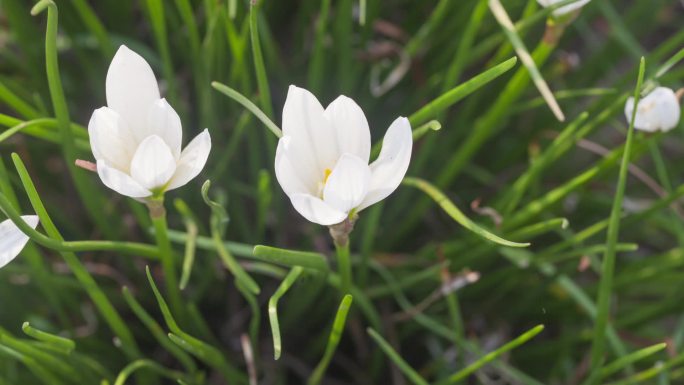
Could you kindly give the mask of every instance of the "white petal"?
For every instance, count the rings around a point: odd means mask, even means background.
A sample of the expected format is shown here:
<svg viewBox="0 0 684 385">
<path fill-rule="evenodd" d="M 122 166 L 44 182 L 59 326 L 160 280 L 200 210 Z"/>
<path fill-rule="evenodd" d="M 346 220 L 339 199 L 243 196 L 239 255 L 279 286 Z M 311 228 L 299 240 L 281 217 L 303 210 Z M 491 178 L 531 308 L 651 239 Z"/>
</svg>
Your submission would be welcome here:
<svg viewBox="0 0 684 385">
<path fill-rule="evenodd" d="M 637 111 L 634 126 L 637 129 L 648 132 L 663 131 L 668 131 L 677 126 L 680 118 L 681 110 L 678 99 L 673 90 L 665 87 L 658 87 L 646 96 L 640 99 L 637 107 Z M 625 108 L 625 114 L 628 121 L 630 121 L 634 110 L 634 98 L 629 98 L 626 103 Z"/>
<path fill-rule="evenodd" d="M 367 193 L 370 185 L 371 177 L 371 171 L 367 162 L 352 154 L 344 154 L 338 161 L 328 178 L 323 193 L 323 200 L 329 205 L 338 210 L 348 213 L 353 209 L 360 205 Z"/>
<path fill-rule="evenodd" d="M 314 165 L 317 173 L 316 178 L 324 178 L 326 168 L 331 169 L 340 155 L 337 151 L 336 137 L 331 124 L 324 115 L 324 109 L 312 93 L 307 90 L 290 85 L 286 101 L 283 110 L 283 135 L 291 137 L 291 145 L 300 157 L 304 158 L 306 162 Z"/>
<path fill-rule="evenodd" d="M 347 217 L 347 213 L 338 210 L 325 203 L 323 200 L 308 194 L 295 194 L 290 196 L 292 204 L 297 211 L 308 220 L 311 222 L 326 226 L 336 224 L 342 222 Z"/>
<path fill-rule="evenodd" d="M 99 177 L 106 186 L 115 191 L 123 195 L 134 198 L 143 198 L 151 196 L 152 192 L 143 187 L 130 176 L 127 174 L 115 168 L 108 166 L 104 160 L 101 159 L 97 161 L 97 169 Z"/>
<path fill-rule="evenodd" d="M 157 135 L 163 139 L 176 159 L 179 159 L 181 153 L 182 137 L 182 127 L 180 118 L 174 109 L 168 103 L 166 99 L 162 98 L 153 103 L 148 110 L 146 132 L 137 132 L 138 142 L 140 142 L 150 135 Z"/>
<path fill-rule="evenodd" d="M 153 135 L 144 140 L 139 146 L 131 162 L 131 177 L 142 186 L 147 189 L 152 191 L 164 187 L 174 174 L 176 170 L 176 161 L 166 143 L 159 136 Z"/>
<path fill-rule="evenodd" d="M 304 193 L 315 194 L 317 189 L 317 183 L 323 179 L 319 177 L 317 169 L 314 164 L 307 162 L 306 158 L 298 155 L 302 152 L 293 151 L 291 144 L 292 141 L 290 136 L 284 136 L 280 138 L 276 151 L 275 162 L 275 171 L 276 177 L 282 189 L 288 196 L 297 193 Z"/>
<path fill-rule="evenodd" d="M 338 154 L 350 153 L 361 159 L 368 165 L 371 148 L 371 140 L 370 129 L 366 118 L 361 108 L 351 99 L 345 96 L 339 96 L 325 109 L 325 115 L 332 124 L 335 132 L 337 145 Z"/>
<path fill-rule="evenodd" d="M 14 259 L 21 251 L 29 240 L 29 237 L 22 232 L 10 219 L 8 219 L 0 223 L 0 268 L 2 268 Z M 39 220 L 38 216 L 31 215 L 29 216 L 20 216 L 24 221 L 34 229 L 37 227 Z"/>
<path fill-rule="evenodd" d="M 557 9 L 553 12 L 554 16 L 559 17 L 563 15 L 567 14 L 581 8 L 592 0 L 578 0 L 567 5 L 561 7 Z M 539 4 L 544 7 L 548 7 L 560 2 L 564 0 L 537 0 Z"/>
<path fill-rule="evenodd" d="M 198 135 L 186 146 L 181 155 L 175 172 L 167 188 L 169 190 L 177 188 L 186 184 L 200 173 L 204 167 L 208 158 L 211 148 L 211 138 L 207 128 L 203 132 Z"/>
<path fill-rule="evenodd" d="M 133 137 L 128 126 L 115 111 L 107 107 L 103 107 L 94 111 L 88 125 L 88 129 L 91 148 L 95 159 L 104 159 L 110 165 L 128 173 L 130 162 L 137 147 L 137 143 Z"/>
<path fill-rule="evenodd" d="M 158 84 L 150 66 L 141 56 L 122 45 L 114 56 L 108 70 L 106 81 L 106 93 L 108 106 L 118 112 L 127 122 L 134 132 L 146 132 L 148 110 L 153 103 L 160 99 Z"/>
<path fill-rule="evenodd" d="M 407 118 L 400 117 L 393 122 L 388 129 L 384 137 L 382 149 L 378 159 L 373 162 L 370 166 L 372 174 L 371 179 L 371 185 L 367 194 L 363 202 L 358 209 L 360 210 L 369 206 L 389 196 L 400 184 L 409 166 L 413 142 L 411 127 Z"/>
</svg>

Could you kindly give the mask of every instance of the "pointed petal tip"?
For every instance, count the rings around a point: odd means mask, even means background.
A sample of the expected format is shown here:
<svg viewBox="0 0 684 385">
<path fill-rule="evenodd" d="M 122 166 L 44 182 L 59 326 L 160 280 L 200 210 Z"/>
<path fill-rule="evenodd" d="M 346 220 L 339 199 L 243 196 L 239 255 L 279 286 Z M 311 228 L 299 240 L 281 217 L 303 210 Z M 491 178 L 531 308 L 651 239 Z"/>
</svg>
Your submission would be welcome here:
<svg viewBox="0 0 684 385">
<path fill-rule="evenodd" d="M 39 217 L 36 215 L 22 215 L 21 218 L 34 229 L 38 226 L 39 222 Z"/>
</svg>

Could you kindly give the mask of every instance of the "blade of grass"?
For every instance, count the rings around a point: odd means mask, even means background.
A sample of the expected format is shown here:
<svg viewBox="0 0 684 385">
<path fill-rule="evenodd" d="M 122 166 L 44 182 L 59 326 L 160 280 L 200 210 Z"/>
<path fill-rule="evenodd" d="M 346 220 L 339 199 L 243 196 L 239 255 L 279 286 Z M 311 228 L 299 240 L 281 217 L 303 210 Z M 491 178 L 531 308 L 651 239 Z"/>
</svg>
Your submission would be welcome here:
<svg viewBox="0 0 684 385">
<path fill-rule="evenodd" d="M 176 345 L 170 341 L 161 327 L 157 322 L 134 297 L 128 288 L 124 286 L 122 292 L 124 299 L 134 313 L 150 332 L 160 345 L 179 361 L 186 371 L 190 372 L 194 372 L 198 369 L 192 358 Z"/>
<path fill-rule="evenodd" d="M 261 101 L 261 107 L 265 112 L 266 116 L 273 117 L 273 113 L 270 89 L 259 38 L 259 32 L 257 22 L 257 16 L 259 5 L 257 4 L 258 0 L 250 1 L 249 16 L 249 26 L 253 60 L 254 64 L 260 101 Z"/>
<path fill-rule="evenodd" d="M 278 302 L 283 295 L 285 295 L 292 285 L 296 282 L 303 270 L 301 267 L 294 267 L 283 280 L 275 292 L 270 298 L 268 304 L 268 311 L 271 329 L 273 337 L 274 355 L 274 359 L 277 360 L 281 357 L 282 346 L 279 322 L 278 321 L 278 312 L 277 308 Z"/>
<path fill-rule="evenodd" d="M 487 354 L 465 368 L 454 374 L 442 381 L 438 382 L 438 385 L 445 385 L 457 383 L 459 381 L 466 378 L 483 366 L 499 357 L 503 354 L 522 345 L 540 333 L 544 330 L 544 325 L 538 325 L 497 349 Z"/>
<path fill-rule="evenodd" d="M 392 347 L 381 335 L 371 328 L 367 328 L 367 332 L 370 336 L 378 345 L 381 349 L 391 360 L 409 379 L 414 385 L 430 385 L 427 381 L 421 377 L 419 373 L 414 370 Z"/>
<path fill-rule="evenodd" d="M 325 350 L 323 357 L 307 381 L 307 385 L 318 385 L 321 381 L 334 354 L 341 339 L 344 328 L 346 323 L 346 319 L 352 304 L 353 296 L 347 293 L 343 298 L 340 304 L 334 320 L 329 338 Z"/>
<path fill-rule="evenodd" d="M 65 251 L 60 253 L 66 263 L 72 271 L 98 309 L 109 326 L 121 341 L 122 348 L 129 359 L 137 359 L 140 355 L 137 344 L 130 330 L 92 276 L 74 253 Z M 35 212 L 40 217 L 40 223 L 50 237 L 60 241 L 64 241 L 59 231 L 52 221 L 44 206 L 42 201 L 23 163 L 17 154 L 12 154 L 12 158 L 24 188 L 27 194 Z"/>
<path fill-rule="evenodd" d="M 227 215 L 224 208 L 219 204 L 208 197 L 208 193 L 211 183 L 208 179 L 203 185 L 201 190 L 204 201 L 212 210 L 211 227 L 212 239 L 217 252 L 226 267 L 235 277 L 239 281 L 254 295 L 258 295 L 260 291 L 260 287 L 254 280 L 240 265 L 225 246 L 221 238 L 225 224 L 227 220 Z"/>
<path fill-rule="evenodd" d="M 186 239 L 185 250 L 179 287 L 182 291 L 186 288 L 192 271 L 195 257 L 196 243 L 198 232 L 198 227 L 187 204 L 182 200 L 178 198 L 174 200 L 174 205 L 176 209 L 183 217 L 186 229 L 187 238 Z"/>
<path fill-rule="evenodd" d="M 260 245 L 256 245 L 253 250 L 253 256 L 261 260 L 286 266 L 300 267 L 313 269 L 325 272 L 329 271 L 329 267 L 327 261 L 324 256 L 318 253 L 283 249 Z"/>
<path fill-rule="evenodd" d="M 626 140 L 624 153 L 622 157 L 617 185 L 609 222 L 606 244 L 607 248 L 602 261 L 601 276 L 598 293 L 597 310 L 591 353 L 590 368 L 591 372 L 590 383 L 598 384 L 601 367 L 604 360 L 605 333 L 609 317 L 612 287 L 616 256 L 615 247 L 618 241 L 621 214 L 630 156 L 634 133 L 634 122 L 636 114 L 636 108 L 631 118 Z M 645 70 L 645 60 L 642 56 L 637 82 L 634 93 L 635 105 L 638 103 Z"/>
<path fill-rule="evenodd" d="M 25 334 L 38 340 L 50 345 L 66 354 L 70 353 L 74 350 L 76 346 L 74 341 L 70 339 L 62 337 L 42 331 L 30 326 L 29 322 L 24 322 L 22 329 Z"/>
<path fill-rule="evenodd" d="M 278 138 L 282 137 L 282 131 L 266 114 L 247 98 L 235 90 L 223 84 L 214 81 L 211 86 L 225 95 L 238 102 L 251 112 Z"/>
<path fill-rule="evenodd" d="M 330 9 L 331 0 L 323 0 L 319 3 L 321 4 L 320 11 L 317 18 L 316 23 L 312 56 L 309 67 L 308 76 L 308 87 L 315 93 L 319 93 L 323 82 L 324 66 L 325 62 L 324 49 L 324 40 L 326 36 L 327 25 L 327 21 Z"/>
<path fill-rule="evenodd" d="M 417 126 L 426 122 L 430 119 L 436 118 L 439 113 L 477 90 L 505 73 L 515 66 L 517 62 L 517 58 L 513 57 L 476 76 L 446 92 L 438 97 L 409 116 L 409 120 L 412 126 Z"/>
<path fill-rule="evenodd" d="M 179 327 L 171 313 L 169 308 L 157 287 L 152 276 L 148 265 L 146 268 L 147 277 L 168 328 L 170 329 L 169 338 L 175 343 L 197 357 L 204 362 L 218 371 L 224 376 L 226 380 L 232 383 L 237 382 L 244 378 L 244 375 L 231 366 L 225 359 L 219 350 L 186 333 Z"/>
<path fill-rule="evenodd" d="M 93 189 L 90 182 L 85 177 L 84 171 L 77 168 L 74 163 L 77 159 L 74 139 L 71 130 L 70 118 L 60 76 L 57 51 L 58 17 L 57 5 L 51 0 L 40 0 L 31 10 L 31 14 L 35 16 L 47 9 L 48 19 L 45 42 L 45 51 L 46 69 L 49 89 L 54 111 L 60 130 L 62 148 L 67 167 L 75 183 L 80 199 L 84 204 L 91 218 L 108 237 L 113 238 L 116 233 L 115 228 L 116 221 L 101 215 L 102 202 L 100 196 L 92 193 Z"/>
<path fill-rule="evenodd" d="M 502 27 L 504 32 L 511 43 L 514 47 L 524 66 L 527 68 L 534 83 L 556 117 L 561 122 L 566 119 L 562 111 L 548 85 L 539 71 L 535 62 L 517 33 L 514 25 L 505 9 L 499 0 L 489 0 L 489 5 L 490 9 L 499 23 Z"/>
<path fill-rule="evenodd" d="M 476 224 L 468 218 L 437 188 L 426 181 L 418 178 L 410 177 L 405 177 L 402 184 L 418 188 L 429 196 L 453 219 L 467 229 L 480 236 L 488 240 L 505 246 L 514 247 L 528 247 L 531 243 L 524 243 L 512 242 L 495 235 Z"/>
<path fill-rule="evenodd" d="M 602 380 L 611 375 L 619 371 L 626 366 L 639 361 L 665 349 L 668 345 L 665 343 L 660 343 L 636 351 L 626 356 L 619 358 L 607 365 L 606 365 L 601 369 L 600 376 Z"/>
<path fill-rule="evenodd" d="M 146 0 L 145 4 L 150 23 L 152 27 L 156 45 L 162 60 L 162 68 L 165 79 L 168 85 L 168 99 L 178 108 L 180 107 L 172 59 L 171 56 L 166 23 L 164 4 L 161 0 Z"/>
</svg>

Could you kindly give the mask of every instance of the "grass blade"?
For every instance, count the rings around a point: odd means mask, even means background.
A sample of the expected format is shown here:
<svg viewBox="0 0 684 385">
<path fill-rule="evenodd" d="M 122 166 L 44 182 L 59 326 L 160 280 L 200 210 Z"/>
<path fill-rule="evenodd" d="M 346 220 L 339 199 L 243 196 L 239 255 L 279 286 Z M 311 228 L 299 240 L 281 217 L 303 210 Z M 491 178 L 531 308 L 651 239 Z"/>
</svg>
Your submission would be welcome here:
<svg viewBox="0 0 684 385">
<path fill-rule="evenodd" d="M 421 377 L 419 373 L 414 370 L 392 347 L 381 335 L 371 328 L 368 328 L 367 331 L 370 336 L 378 345 L 382 350 L 409 379 L 414 385 L 430 385 L 427 381 Z"/>
<path fill-rule="evenodd" d="M 259 107 L 237 91 L 225 85 L 218 82 L 212 82 L 212 87 L 241 104 L 252 113 L 278 138 L 282 137 L 282 131 Z"/>
<path fill-rule="evenodd" d="M 75 348 L 76 346 L 74 341 L 70 339 L 62 337 L 42 331 L 30 326 L 29 322 L 24 322 L 22 329 L 25 334 L 45 343 L 67 354 L 71 353 Z"/>
<path fill-rule="evenodd" d="M 438 114 L 449 107 L 505 73 L 515 66 L 517 58 L 513 57 L 476 76 L 446 92 L 412 114 L 408 118 L 412 126 L 417 126 L 437 117 Z"/>
<path fill-rule="evenodd" d="M 325 272 L 329 271 L 329 266 L 325 257 L 318 253 L 283 249 L 260 245 L 256 245 L 253 250 L 253 256 L 261 260 L 286 266 L 309 268 Z"/>
<path fill-rule="evenodd" d="M 307 381 L 307 385 L 318 385 L 322 379 L 327 368 L 334 354 L 342 336 L 346 321 L 353 299 L 352 295 L 346 294 L 343 298 L 340 304 L 334 320 L 332 328 L 323 357 Z"/>
<path fill-rule="evenodd" d="M 616 190 L 608 226 L 606 243 L 607 247 L 602 261 L 601 276 L 598 292 L 597 309 L 590 363 L 591 372 L 590 383 L 598 383 L 601 366 L 604 360 L 605 336 L 610 308 L 610 302 L 612 291 L 612 283 L 615 266 L 616 252 L 615 248 L 618 241 L 621 214 L 630 157 L 634 133 L 634 123 L 636 112 L 635 108 L 630 121 L 624 152 L 622 158 Z M 635 105 L 638 105 L 645 69 L 645 60 L 642 56 L 637 82 L 634 92 Z"/>
<path fill-rule="evenodd" d="M 271 329 L 272 330 L 274 350 L 274 359 L 278 360 L 281 354 L 282 348 L 280 329 L 278 320 L 277 305 L 280 298 L 286 293 L 299 277 L 303 270 L 301 267 L 293 267 L 290 271 L 286 277 L 285 277 L 276 291 L 269 300 L 268 307 L 268 311 Z"/>
<path fill-rule="evenodd" d="M 504 32 L 511 43 L 514 47 L 523 64 L 528 70 L 533 81 L 536 86 L 554 114 L 559 121 L 564 121 L 565 117 L 553 94 L 538 69 L 532 57 L 517 33 L 514 25 L 505 9 L 499 0 L 489 0 L 489 6 L 495 17 L 502 27 Z"/>
<path fill-rule="evenodd" d="M 541 325 L 538 325 L 511 341 L 507 343 L 498 349 L 487 354 L 465 368 L 449 377 L 445 380 L 438 383 L 440 385 L 444 385 L 453 384 L 465 378 L 483 366 L 499 357 L 503 354 L 525 343 L 543 331 L 545 326 Z"/>
<path fill-rule="evenodd" d="M 418 178 L 410 177 L 405 177 L 402 183 L 409 186 L 415 187 L 426 193 L 431 198 L 451 217 L 457 222 L 467 229 L 488 240 L 505 246 L 514 247 L 528 247 L 531 243 L 521 243 L 509 241 L 491 233 L 476 224 L 464 215 L 440 190 L 426 181 Z"/>
</svg>

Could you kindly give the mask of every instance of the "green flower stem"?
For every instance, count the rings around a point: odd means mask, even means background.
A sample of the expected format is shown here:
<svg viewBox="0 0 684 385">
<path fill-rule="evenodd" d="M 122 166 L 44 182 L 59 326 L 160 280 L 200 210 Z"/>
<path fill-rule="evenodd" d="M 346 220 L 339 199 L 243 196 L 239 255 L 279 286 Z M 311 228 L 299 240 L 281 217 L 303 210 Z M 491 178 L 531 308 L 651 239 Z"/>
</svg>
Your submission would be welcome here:
<svg viewBox="0 0 684 385">
<path fill-rule="evenodd" d="M 168 227 L 166 217 L 166 212 L 163 202 L 163 197 L 150 199 L 147 203 L 150 215 L 154 228 L 162 267 L 165 277 L 167 293 L 171 307 L 178 318 L 183 314 L 182 309 L 182 305 L 177 276 L 173 251 L 171 245 L 168 234 Z"/>
<path fill-rule="evenodd" d="M 342 244 L 336 241 L 335 243 L 337 259 L 338 268 L 341 279 L 341 292 L 345 294 L 349 293 L 352 282 L 352 268 L 350 258 L 349 242 Z"/>
<path fill-rule="evenodd" d="M 350 258 L 349 241 L 349 235 L 353 229 L 358 216 L 352 211 L 347 219 L 340 223 L 335 225 L 329 226 L 329 231 L 332 238 L 333 238 L 336 250 L 338 270 L 341 278 L 341 284 L 340 288 L 343 295 L 349 294 L 352 284 L 352 267 Z"/>
</svg>

